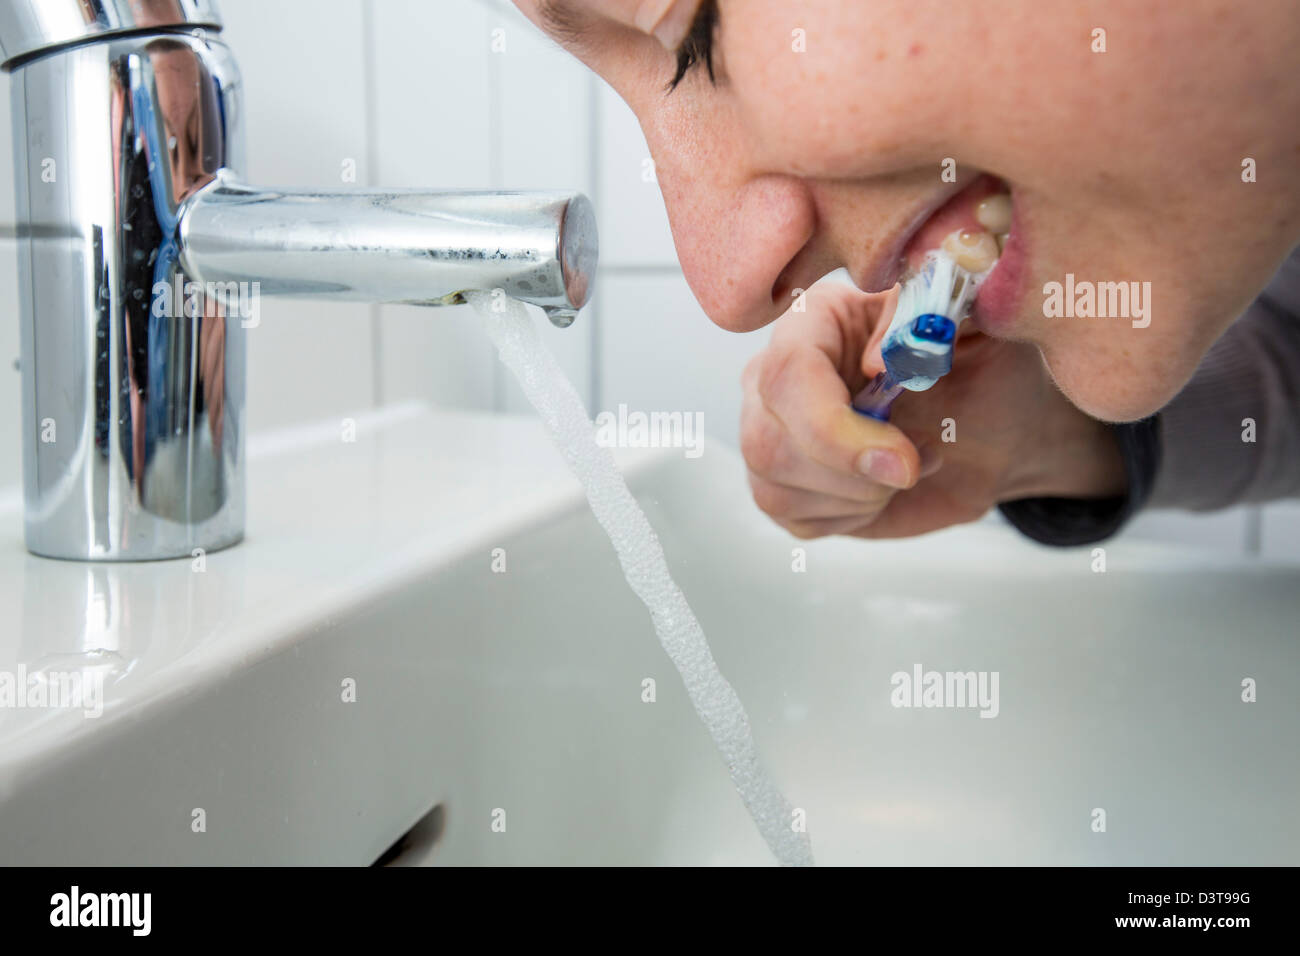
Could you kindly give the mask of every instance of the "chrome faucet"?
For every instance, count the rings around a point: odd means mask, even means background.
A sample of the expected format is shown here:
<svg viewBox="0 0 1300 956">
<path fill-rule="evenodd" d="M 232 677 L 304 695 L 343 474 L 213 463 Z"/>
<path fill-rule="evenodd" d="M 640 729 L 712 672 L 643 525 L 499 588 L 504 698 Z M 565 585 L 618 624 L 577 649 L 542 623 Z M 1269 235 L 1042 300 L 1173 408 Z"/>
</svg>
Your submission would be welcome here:
<svg viewBox="0 0 1300 956">
<path fill-rule="evenodd" d="M 467 290 L 496 290 L 543 307 L 556 325 L 568 325 L 587 300 L 598 254 L 592 206 L 582 194 L 352 189 L 270 189 L 243 184 L 243 88 L 213 0 L 6 0 L 0 7 L 0 67 L 12 73 L 20 305 L 25 533 L 28 550 L 43 556 L 87 560 L 150 560 L 218 549 L 239 542 L 244 529 L 245 331 L 259 321 L 261 294 L 437 305 L 462 303 Z"/>
</svg>

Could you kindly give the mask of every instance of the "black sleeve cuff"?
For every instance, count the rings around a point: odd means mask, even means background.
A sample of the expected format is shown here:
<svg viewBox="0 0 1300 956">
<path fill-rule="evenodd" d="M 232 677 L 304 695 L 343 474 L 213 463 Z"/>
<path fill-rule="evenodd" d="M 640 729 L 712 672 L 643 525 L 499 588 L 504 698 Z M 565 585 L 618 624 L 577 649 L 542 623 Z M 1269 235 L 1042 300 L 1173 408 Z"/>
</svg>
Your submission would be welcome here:
<svg viewBox="0 0 1300 956">
<path fill-rule="evenodd" d="M 1153 489 L 1160 459 L 1158 415 L 1135 422 L 1113 425 L 1112 430 L 1120 451 L 1129 489 L 1127 495 L 1102 499 L 1032 498 L 1000 503 L 999 509 L 1006 519 L 1024 535 L 1042 544 L 1064 547 L 1092 544 L 1113 536 L 1145 505 Z"/>
</svg>

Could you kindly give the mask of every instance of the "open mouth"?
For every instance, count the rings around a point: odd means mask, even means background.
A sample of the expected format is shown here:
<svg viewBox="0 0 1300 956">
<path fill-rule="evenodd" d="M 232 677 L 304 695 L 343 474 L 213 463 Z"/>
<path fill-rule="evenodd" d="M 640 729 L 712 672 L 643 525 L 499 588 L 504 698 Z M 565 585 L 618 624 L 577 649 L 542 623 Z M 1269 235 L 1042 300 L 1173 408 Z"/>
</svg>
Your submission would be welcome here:
<svg viewBox="0 0 1300 956">
<path fill-rule="evenodd" d="M 918 269 L 928 252 L 943 248 L 962 267 L 973 273 L 989 272 L 980 288 L 971 317 L 974 326 L 988 332 L 1010 320 L 1022 267 L 1022 244 L 1017 240 L 1019 220 L 1017 204 L 1008 185 L 996 177 L 986 174 L 979 177 L 947 201 L 924 220 L 906 240 L 901 257 L 906 269 Z"/>
</svg>

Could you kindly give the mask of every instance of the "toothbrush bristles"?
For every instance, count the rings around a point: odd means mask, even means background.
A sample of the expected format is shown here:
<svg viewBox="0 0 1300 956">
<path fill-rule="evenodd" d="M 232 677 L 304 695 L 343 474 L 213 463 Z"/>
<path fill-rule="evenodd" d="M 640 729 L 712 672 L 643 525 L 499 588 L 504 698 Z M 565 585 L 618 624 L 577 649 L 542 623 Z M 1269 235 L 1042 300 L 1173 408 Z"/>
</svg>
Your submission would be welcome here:
<svg viewBox="0 0 1300 956">
<path fill-rule="evenodd" d="M 885 337 L 888 341 L 919 317 L 928 314 L 944 315 L 959 326 L 968 317 L 980 285 L 991 270 L 976 274 L 957 264 L 954 258 L 943 250 L 935 250 L 928 253 L 918 268 L 906 270 L 892 321 Z"/>
<path fill-rule="evenodd" d="M 965 318 L 969 306 L 974 284 L 971 274 L 963 269 L 959 269 L 957 282 L 953 295 L 953 318 L 959 321 Z"/>
</svg>

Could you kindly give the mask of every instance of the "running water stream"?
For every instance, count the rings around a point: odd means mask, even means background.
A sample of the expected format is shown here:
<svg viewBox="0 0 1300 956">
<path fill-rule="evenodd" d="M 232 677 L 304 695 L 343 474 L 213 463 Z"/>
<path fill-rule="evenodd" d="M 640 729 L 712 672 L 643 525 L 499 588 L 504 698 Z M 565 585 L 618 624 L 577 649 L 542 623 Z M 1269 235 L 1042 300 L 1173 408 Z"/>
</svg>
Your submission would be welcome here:
<svg viewBox="0 0 1300 956">
<path fill-rule="evenodd" d="M 629 585 L 649 611 L 659 641 L 680 674 L 693 705 L 725 761 L 737 791 L 774 856 L 782 865 L 812 865 L 811 839 L 795 823 L 794 810 L 761 766 L 746 712 L 734 689 L 719 671 L 698 621 L 672 578 L 656 534 L 630 492 L 609 450 L 596 444 L 594 427 L 578 394 L 540 338 L 523 304 L 489 292 L 468 294 L 498 352 L 545 423 L 567 463 L 582 484 L 595 517 L 610 539 Z"/>
</svg>

